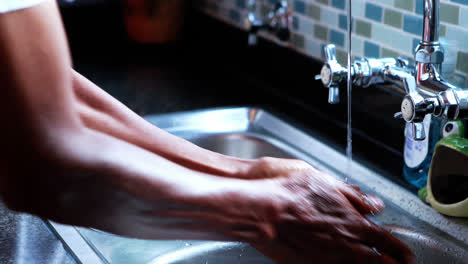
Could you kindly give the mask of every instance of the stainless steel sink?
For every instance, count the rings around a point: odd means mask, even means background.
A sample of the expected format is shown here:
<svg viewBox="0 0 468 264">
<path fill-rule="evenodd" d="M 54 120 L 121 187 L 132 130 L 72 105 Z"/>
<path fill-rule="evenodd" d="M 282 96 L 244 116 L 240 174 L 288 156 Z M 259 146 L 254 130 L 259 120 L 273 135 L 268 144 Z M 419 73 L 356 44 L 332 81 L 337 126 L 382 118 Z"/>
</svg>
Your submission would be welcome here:
<svg viewBox="0 0 468 264">
<path fill-rule="evenodd" d="M 359 185 L 365 191 L 377 194 L 385 200 L 387 207 L 384 213 L 371 218 L 377 223 L 386 227 L 397 237 L 409 245 L 417 255 L 417 263 L 468 263 L 468 220 L 444 217 L 420 201 L 416 196 L 373 171 L 357 163 L 348 164 L 345 156 L 311 136 L 297 129 L 267 112 L 258 109 L 244 108 L 231 108 L 153 116 L 148 116 L 147 120 L 172 133 L 185 138 L 202 147 L 226 154 L 246 158 L 266 156 L 303 159 L 316 167 L 329 172 L 340 178 L 348 177 L 349 181 Z M 166 264 L 259 263 L 273 263 L 247 244 L 235 243 L 196 241 L 156 241 L 129 239 L 94 230 L 62 225 L 50 222 L 52 228 L 78 260 L 84 263 L 143 263 Z"/>
</svg>

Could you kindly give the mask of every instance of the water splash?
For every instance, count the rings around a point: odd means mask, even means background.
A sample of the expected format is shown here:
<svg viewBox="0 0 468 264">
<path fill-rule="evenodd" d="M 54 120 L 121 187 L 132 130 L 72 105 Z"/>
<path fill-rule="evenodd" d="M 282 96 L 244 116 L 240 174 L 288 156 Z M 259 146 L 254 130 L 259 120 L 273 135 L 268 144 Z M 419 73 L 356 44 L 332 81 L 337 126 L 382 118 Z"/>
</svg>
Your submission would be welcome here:
<svg viewBox="0 0 468 264">
<path fill-rule="evenodd" d="M 352 67 L 351 63 L 352 55 L 351 57 L 352 47 L 351 39 L 352 29 L 352 0 L 348 0 L 348 15 L 347 28 L 348 34 L 347 57 L 348 62 L 347 71 L 347 128 L 347 142 L 346 153 L 348 160 L 347 165 L 347 169 L 348 175 L 351 175 L 353 157 L 352 156 L 352 113 L 352 90 L 351 67 Z M 347 176 L 345 180 L 347 181 Z"/>
</svg>

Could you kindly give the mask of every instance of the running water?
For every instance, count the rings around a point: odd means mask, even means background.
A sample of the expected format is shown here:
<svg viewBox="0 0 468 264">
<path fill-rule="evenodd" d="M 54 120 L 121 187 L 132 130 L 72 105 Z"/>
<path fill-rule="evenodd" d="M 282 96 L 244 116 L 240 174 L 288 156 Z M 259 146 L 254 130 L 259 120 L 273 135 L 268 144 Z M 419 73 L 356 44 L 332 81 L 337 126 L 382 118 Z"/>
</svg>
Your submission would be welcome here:
<svg viewBox="0 0 468 264">
<path fill-rule="evenodd" d="M 351 175 L 352 165 L 352 121 L 351 117 L 352 107 L 352 91 L 351 68 L 351 61 L 352 57 L 351 55 L 352 47 L 351 43 L 352 25 L 352 0 L 348 0 L 348 14 L 347 19 L 348 17 L 347 26 L 348 35 L 347 56 L 348 63 L 347 72 L 347 130 L 347 141 L 346 154 L 348 158 L 347 171 L 349 176 Z M 347 181 L 347 177 L 345 180 Z"/>
</svg>

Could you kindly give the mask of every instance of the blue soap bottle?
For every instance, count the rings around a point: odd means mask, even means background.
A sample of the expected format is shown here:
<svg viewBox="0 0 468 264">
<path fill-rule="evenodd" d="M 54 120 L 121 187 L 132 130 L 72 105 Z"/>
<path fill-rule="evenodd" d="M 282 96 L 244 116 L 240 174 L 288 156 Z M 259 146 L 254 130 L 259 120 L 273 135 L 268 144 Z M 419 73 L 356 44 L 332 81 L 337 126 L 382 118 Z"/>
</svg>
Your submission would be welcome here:
<svg viewBox="0 0 468 264">
<path fill-rule="evenodd" d="M 441 123 L 440 119 L 431 115 L 427 115 L 424 120 L 424 125 L 427 135 L 425 140 L 419 141 L 414 140 L 413 135 L 412 127 L 410 123 L 406 123 L 405 134 L 404 157 L 404 162 L 403 175 L 406 181 L 418 189 L 426 186 L 430 166 L 436 143 L 440 140 L 441 136 L 440 127 L 441 129 Z"/>
</svg>

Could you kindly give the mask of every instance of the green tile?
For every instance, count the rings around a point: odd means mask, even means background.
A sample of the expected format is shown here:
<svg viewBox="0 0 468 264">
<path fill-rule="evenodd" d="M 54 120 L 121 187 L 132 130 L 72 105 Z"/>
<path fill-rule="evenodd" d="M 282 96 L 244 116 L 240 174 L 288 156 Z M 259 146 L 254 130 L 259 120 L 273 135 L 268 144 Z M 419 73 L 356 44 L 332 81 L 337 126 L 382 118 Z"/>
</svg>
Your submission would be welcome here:
<svg viewBox="0 0 468 264">
<path fill-rule="evenodd" d="M 382 47 L 381 52 L 381 56 L 384 57 L 389 57 L 396 58 L 400 56 L 400 54 L 399 53 L 389 49 Z"/>
<path fill-rule="evenodd" d="M 336 49 L 336 55 L 338 62 L 342 65 L 346 65 L 348 64 L 347 59 L 347 52 L 343 50 L 339 49 Z"/>
<path fill-rule="evenodd" d="M 329 5 L 329 0 L 317 0 L 316 2 L 326 5 Z"/>
<path fill-rule="evenodd" d="M 457 60 L 457 67 L 456 65 L 457 70 L 458 70 L 466 74 L 468 74 L 468 53 L 463 52 L 459 51 L 458 53 Z"/>
<path fill-rule="evenodd" d="M 319 21 L 321 18 L 321 11 L 320 7 L 314 4 L 308 4 L 307 7 L 306 12 L 307 16 L 308 16 L 314 19 Z"/>
<path fill-rule="evenodd" d="M 441 24 L 440 23 L 439 30 L 439 36 L 442 37 L 446 37 L 447 27 L 445 25 Z"/>
<path fill-rule="evenodd" d="M 395 0 L 394 5 L 395 7 L 409 11 L 411 11 L 411 13 L 414 9 L 414 6 L 415 0 Z M 420 1 L 422 0 L 417 0 Z"/>
<path fill-rule="evenodd" d="M 393 27 L 398 28 L 402 28 L 402 13 L 389 9 L 385 9 L 384 14 L 384 23 Z"/>
<path fill-rule="evenodd" d="M 367 22 L 360 20 L 356 19 L 355 26 L 356 34 L 369 38 L 371 38 L 371 24 Z"/>
<path fill-rule="evenodd" d="M 445 22 L 458 25 L 459 23 L 459 17 L 460 9 L 458 6 L 441 3 L 440 6 L 440 20 Z"/>
<path fill-rule="evenodd" d="M 321 25 L 317 24 L 315 24 L 314 27 L 314 35 L 315 37 L 324 41 L 328 41 L 328 28 L 325 27 Z"/>
<path fill-rule="evenodd" d="M 305 47 L 305 40 L 304 36 L 300 34 L 294 33 L 292 38 L 292 42 L 295 47 L 302 49 Z"/>
</svg>

